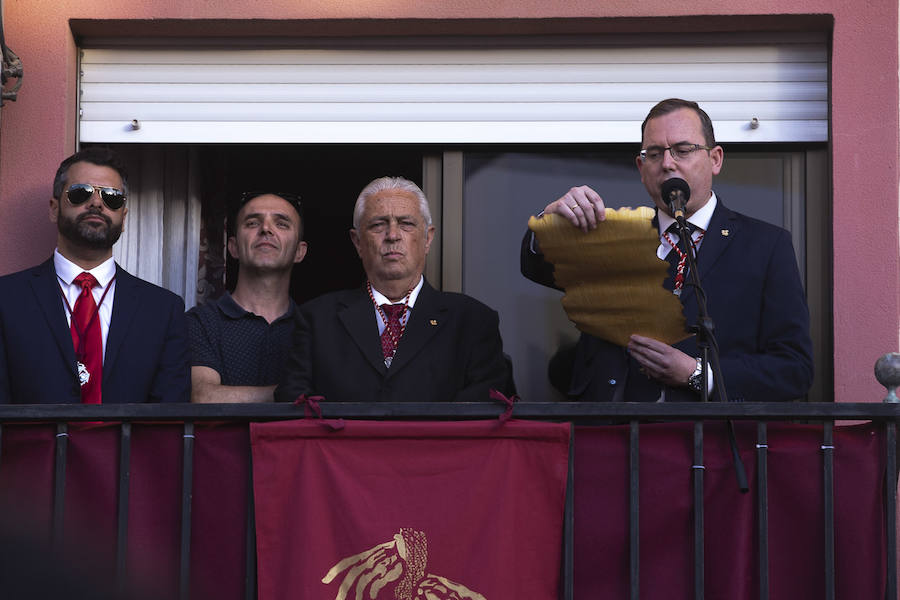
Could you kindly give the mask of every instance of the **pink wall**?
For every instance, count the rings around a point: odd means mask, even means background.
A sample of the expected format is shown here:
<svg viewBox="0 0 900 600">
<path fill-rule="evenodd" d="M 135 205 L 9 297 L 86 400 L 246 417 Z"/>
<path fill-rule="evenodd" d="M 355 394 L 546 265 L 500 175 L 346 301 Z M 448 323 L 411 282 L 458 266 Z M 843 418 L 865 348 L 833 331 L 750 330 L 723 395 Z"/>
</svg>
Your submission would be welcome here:
<svg viewBox="0 0 900 600">
<path fill-rule="evenodd" d="M 255 3 L 238 0 L 149 0 L 131 2 L 102 0 L 6 0 L 4 19 L 7 43 L 24 61 L 26 78 L 17 103 L 8 103 L 0 113 L 0 196 L 4 215 L 0 222 L 0 274 L 25 267 L 46 258 L 56 236 L 46 216 L 52 174 L 60 159 L 73 149 L 75 136 L 75 43 L 73 33 L 168 36 L 191 35 L 286 35 L 483 34 L 598 33 L 606 31 L 689 32 L 671 36 L 674 41 L 708 31 L 759 30 L 828 30 L 833 23 L 832 154 L 834 205 L 834 382 L 837 401 L 878 401 L 884 393 L 872 375 L 873 362 L 884 352 L 900 350 L 900 235 L 898 221 L 898 6 L 896 0 L 873 0 L 855 3 L 842 0 L 797 0 L 790 4 L 774 0 L 674 3 L 663 0 L 631 1 L 571 0 L 564 4 L 540 0 L 440 2 L 433 0 L 377 0 L 356 2 L 277 0 Z"/>
</svg>

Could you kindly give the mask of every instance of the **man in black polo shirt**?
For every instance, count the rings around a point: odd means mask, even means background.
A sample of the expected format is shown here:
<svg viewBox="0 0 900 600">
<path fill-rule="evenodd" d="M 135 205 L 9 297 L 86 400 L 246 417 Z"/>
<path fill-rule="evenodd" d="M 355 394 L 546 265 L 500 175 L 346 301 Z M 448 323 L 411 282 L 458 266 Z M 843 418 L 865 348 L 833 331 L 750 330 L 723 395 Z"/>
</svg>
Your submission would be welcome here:
<svg viewBox="0 0 900 600">
<path fill-rule="evenodd" d="M 238 279 L 234 292 L 193 308 L 187 313 L 192 357 L 192 402 L 207 403 L 268 402 L 273 400 L 273 392 L 280 379 L 291 345 L 296 306 L 289 295 L 292 266 L 305 258 L 307 244 L 302 239 L 302 212 L 299 198 L 289 194 L 249 193 L 244 195 L 233 223 L 234 233 L 228 238 L 228 251 L 239 262 Z"/>
</svg>

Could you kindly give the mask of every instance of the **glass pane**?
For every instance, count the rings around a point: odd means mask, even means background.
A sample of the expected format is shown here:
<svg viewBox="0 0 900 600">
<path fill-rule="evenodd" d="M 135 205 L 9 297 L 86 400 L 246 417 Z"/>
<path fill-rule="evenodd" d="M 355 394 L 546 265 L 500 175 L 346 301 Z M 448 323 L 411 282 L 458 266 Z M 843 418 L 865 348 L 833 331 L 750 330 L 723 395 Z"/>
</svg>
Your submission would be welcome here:
<svg viewBox="0 0 900 600">
<path fill-rule="evenodd" d="M 533 283 L 519 273 L 519 249 L 529 216 L 535 215 L 574 185 L 589 185 L 598 191 L 611 208 L 652 204 L 639 178 L 632 148 L 606 153 L 543 153 L 537 152 L 465 153 L 463 205 L 463 291 L 483 301 L 499 312 L 505 351 L 512 357 L 519 392 L 524 400 L 560 400 L 564 397 L 550 385 L 547 374 L 548 360 L 558 349 L 577 340 L 578 332 L 567 318 L 560 304 L 562 293 Z M 750 153 L 727 152 L 724 171 L 716 178 L 715 189 L 727 207 L 785 227 L 792 203 L 803 198 L 790 199 L 789 194 L 798 187 L 788 182 L 790 155 L 782 152 Z"/>
</svg>

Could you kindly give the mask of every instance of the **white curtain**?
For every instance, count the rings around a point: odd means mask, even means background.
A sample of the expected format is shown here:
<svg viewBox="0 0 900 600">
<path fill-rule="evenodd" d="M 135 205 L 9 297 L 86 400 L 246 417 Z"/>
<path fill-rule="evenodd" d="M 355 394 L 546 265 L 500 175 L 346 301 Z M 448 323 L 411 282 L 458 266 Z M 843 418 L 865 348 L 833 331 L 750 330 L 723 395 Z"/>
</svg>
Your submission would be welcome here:
<svg viewBox="0 0 900 600">
<path fill-rule="evenodd" d="M 175 292 L 183 298 L 187 308 L 196 305 L 201 219 L 198 159 L 196 150 L 188 147 L 145 145 L 130 145 L 117 148 L 128 166 L 129 192 L 127 203 L 128 211 L 123 234 L 113 251 L 116 261 L 130 273 Z"/>
</svg>

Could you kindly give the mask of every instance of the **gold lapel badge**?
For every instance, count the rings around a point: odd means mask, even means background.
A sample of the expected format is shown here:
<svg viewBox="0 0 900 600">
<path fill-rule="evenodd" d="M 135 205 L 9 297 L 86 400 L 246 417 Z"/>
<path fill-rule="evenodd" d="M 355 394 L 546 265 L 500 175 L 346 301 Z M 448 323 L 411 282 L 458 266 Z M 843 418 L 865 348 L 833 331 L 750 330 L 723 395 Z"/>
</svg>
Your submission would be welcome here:
<svg viewBox="0 0 900 600">
<path fill-rule="evenodd" d="M 721 235 L 725 237 L 728 237 L 730 234 L 730 230 L 726 229 L 722 229 L 721 231 Z"/>
<path fill-rule="evenodd" d="M 435 326 L 437 326 L 437 320 L 433 319 L 430 320 L 430 325 Z"/>
</svg>

